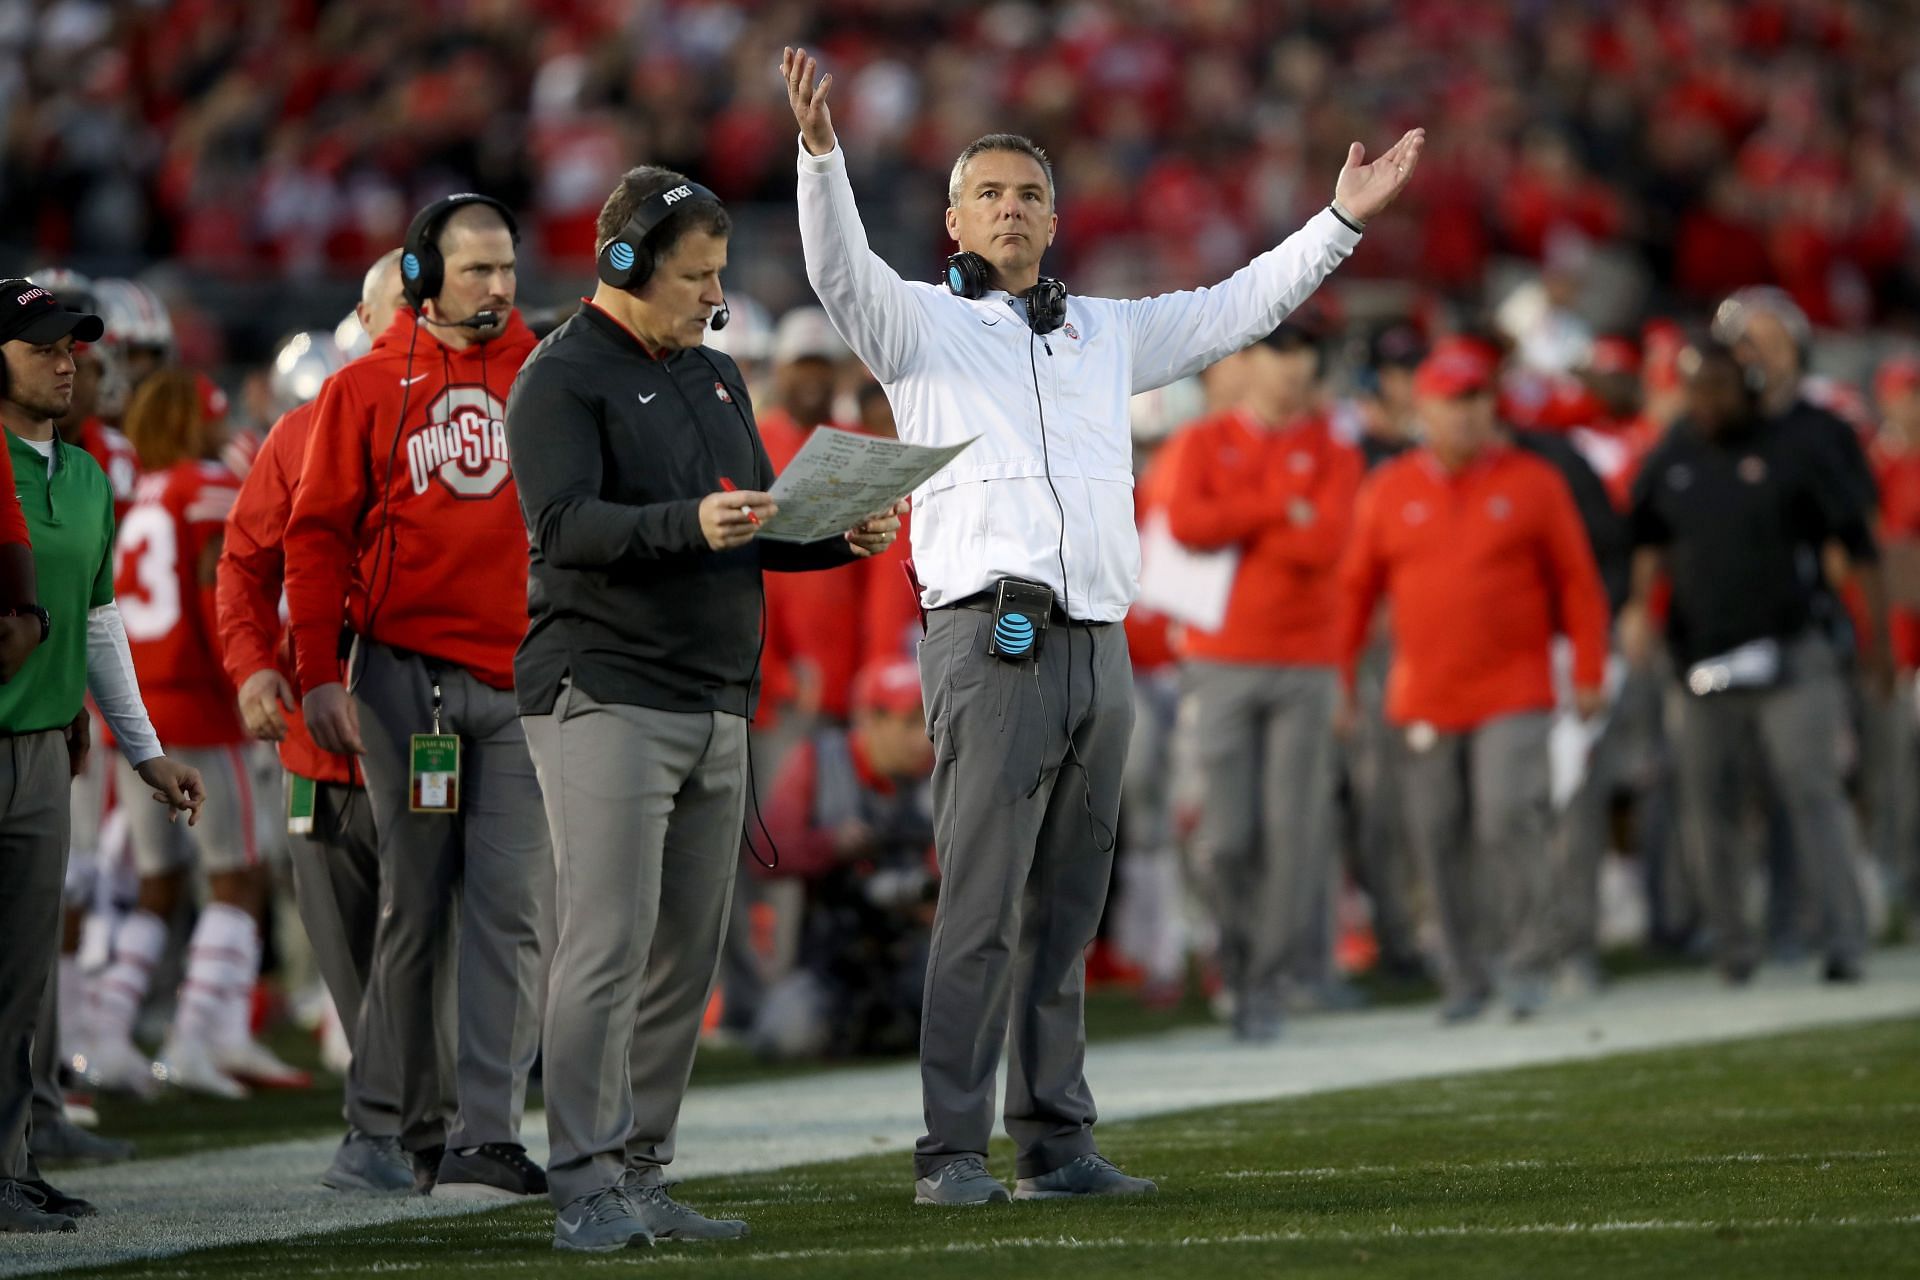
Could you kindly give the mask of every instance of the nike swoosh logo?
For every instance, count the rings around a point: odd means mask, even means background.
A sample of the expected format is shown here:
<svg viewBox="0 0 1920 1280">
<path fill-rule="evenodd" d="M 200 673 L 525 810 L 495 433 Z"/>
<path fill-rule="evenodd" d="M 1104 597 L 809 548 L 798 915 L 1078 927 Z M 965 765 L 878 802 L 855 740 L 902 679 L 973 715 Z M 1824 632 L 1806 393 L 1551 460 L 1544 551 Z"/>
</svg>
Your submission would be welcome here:
<svg viewBox="0 0 1920 1280">
<path fill-rule="evenodd" d="M 639 402 L 644 405 L 649 403 L 656 397 L 658 393 L 642 394 L 638 396 Z"/>
<path fill-rule="evenodd" d="M 411 378 L 406 378 L 399 380 L 402 386 L 410 386 L 430 376 L 430 374 L 424 373 Z"/>
<path fill-rule="evenodd" d="M 989 319 L 982 318 L 982 324 L 988 327 L 993 327 L 999 323 L 1000 317 L 996 316 Z"/>
</svg>

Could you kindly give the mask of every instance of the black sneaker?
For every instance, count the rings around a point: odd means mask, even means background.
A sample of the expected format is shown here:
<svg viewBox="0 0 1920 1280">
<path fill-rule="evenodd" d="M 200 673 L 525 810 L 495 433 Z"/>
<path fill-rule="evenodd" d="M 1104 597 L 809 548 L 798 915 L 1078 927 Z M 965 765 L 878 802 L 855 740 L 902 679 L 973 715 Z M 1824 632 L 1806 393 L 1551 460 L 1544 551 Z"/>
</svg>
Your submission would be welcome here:
<svg viewBox="0 0 1920 1280">
<path fill-rule="evenodd" d="M 445 1153 L 445 1145 L 436 1145 L 409 1152 L 413 1170 L 413 1190 L 415 1195 L 430 1195 L 434 1190 Z"/>
<path fill-rule="evenodd" d="M 0 1233 L 72 1233 L 78 1229 L 72 1216 L 48 1212 L 41 1204 L 38 1197 L 21 1182 L 10 1178 L 0 1178 Z"/>
<path fill-rule="evenodd" d="M 524 1147 L 516 1143 L 488 1143 L 475 1147 L 449 1151 L 441 1165 L 432 1194 L 437 1198 L 457 1200 L 487 1200 L 512 1199 L 547 1195 L 549 1187 L 544 1170 L 527 1156 Z"/>
<path fill-rule="evenodd" d="M 1850 959 L 1835 957 L 1827 960 L 1823 973 L 1823 981 L 1829 984 L 1858 984 L 1864 980 L 1864 974 L 1859 962 Z"/>
<path fill-rule="evenodd" d="M 30 1200 L 38 1204 L 42 1211 L 52 1215 L 76 1218 L 97 1216 L 98 1210 L 94 1204 L 81 1198 L 63 1193 L 42 1179 L 21 1179 L 19 1185 Z"/>
</svg>

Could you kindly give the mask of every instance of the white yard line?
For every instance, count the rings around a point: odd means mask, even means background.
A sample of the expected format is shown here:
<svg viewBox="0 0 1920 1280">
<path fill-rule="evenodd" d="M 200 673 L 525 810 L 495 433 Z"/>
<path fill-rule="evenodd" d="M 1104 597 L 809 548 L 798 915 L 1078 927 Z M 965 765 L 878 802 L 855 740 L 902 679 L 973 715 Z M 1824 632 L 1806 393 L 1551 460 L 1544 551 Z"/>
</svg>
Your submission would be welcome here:
<svg viewBox="0 0 1920 1280">
<path fill-rule="evenodd" d="M 1624 982 L 1599 998 L 1554 1006 L 1538 1021 L 1517 1027 L 1496 1019 L 1463 1028 L 1440 1028 L 1427 1007 L 1299 1019 L 1272 1047 L 1243 1047 L 1213 1028 L 1096 1046 L 1088 1054 L 1088 1076 L 1107 1120 L 1436 1076 L 1573 1060 L 1920 1013 L 1920 950 L 1905 948 L 1874 955 L 1867 984 L 1848 988 L 1823 987 L 1806 969 L 1763 972 L 1750 989 L 1733 992 L 1706 975 L 1670 975 Z M 0 1238 L 0 1277 L 104 1266 L 114 1262 L 498 1207 L 415 1199 L 381 1200 L 332 1194 L 316 1185 L 335 1139 L 290 1142 L 60 1174 L 57 1185 L 98 1202 L 103 1216 L 83 1222 L 76 1236 Z M 917 1071 L 907 1064 L 836 1072 L 783 1081 L 694 1090 L 683 1112 L 677 1178 L 748 1172 L 910 1148 L 922 1126 Z M 1634 1224 L 1458 1229 L 1475 1233 L 1635 1230 Z M 545 1156 L 544 1116 L 527 1117 L 527 1145 L 537 1159 Z M 1240 1176 L 1312 1177 L 1316 1171 L 1274 1171 Z M 1648 1223 L 1646 1229 L 1679 1230 L 1706 1224 Z M 908 1194 L 910 1172 L 902 1159 L 899 1191 Z"/>
</svg>

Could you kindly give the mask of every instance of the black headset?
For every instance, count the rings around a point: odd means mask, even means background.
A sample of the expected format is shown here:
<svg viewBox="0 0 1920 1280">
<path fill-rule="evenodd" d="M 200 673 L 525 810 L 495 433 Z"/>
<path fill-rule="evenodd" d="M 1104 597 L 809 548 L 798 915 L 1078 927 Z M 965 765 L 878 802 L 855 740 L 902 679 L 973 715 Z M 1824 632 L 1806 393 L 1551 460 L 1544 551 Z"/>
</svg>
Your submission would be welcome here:
<svg viewBox="0 0 1920 1280">
<path fill-rule="evenodd" d="M 604 243 L 597 256 L 597 272 L 599 280 L 614 288 L 635 292 L 644 287 L 658 265 L 657 248 L 649 243 L 650 237 L 670 215 L 692 202 L 724 207 L 722 201 L 708 188 L 690 181 L 681 183 L 641 202 L 619 234 Z M 710 328 L 717 331 L 725 327 L 731 315 L 724 300 L 709 319 Z"/>
<path fill-rule="evenodd" d="M 520 242 L 516 218 L 504 203 L 484 194 L 464 192 L 446 196 L 427 205 L 416 214 L 406 231 L 400 263 L 403 297 L 419 312 L 427 300 L 438 296 L 444 284 L 445 261 L 436 241 L 447 218 L 461 207 L 478 204 L 490 207 L 501 216 L 515 245 Z"/>
<path fill-rule="evenodd" d="M 1028 324 L 1034 333 L 1043 336 L 1061 328 L 1066 321 L 1067 288 L 1063 281 L 1042 276 L 1037 283 L 1018 295 L 1025 303 Z M 982 255 L 968 250 L 949 255 L 946 266 L 946 280 L 949 290 L 957 296 L 973 300 L 983 297 L 990 287 L 992 268 Z"/>
</svg>

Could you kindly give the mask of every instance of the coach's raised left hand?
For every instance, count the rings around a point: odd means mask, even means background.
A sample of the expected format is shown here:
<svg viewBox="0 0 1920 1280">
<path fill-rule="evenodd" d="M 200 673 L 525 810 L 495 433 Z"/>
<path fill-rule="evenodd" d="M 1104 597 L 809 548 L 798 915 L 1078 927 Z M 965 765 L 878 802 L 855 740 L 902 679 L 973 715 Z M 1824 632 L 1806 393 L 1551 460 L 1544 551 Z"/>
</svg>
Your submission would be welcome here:
<svg viewBox="0 0 1920 1280">
<path fill-rule="evenodd" d="M 1358 140 L 1351 144 L 1346 161 L 1336 181 L 1335 201 L 1343 212 L 1363 223 L 1385 210 L 1410 180 L 1419 160 L 1425 141 L 1424 129 L 1416 128 L 1409 131 L 1383 154 L 1370 163 L 1366 163 L 1366 148 Z"/>
<path fill-rule="evenodd" d="M 884 514 L 864 520 L 846 533 L 846 539 L 858 555 L 865 557 L 884 553 L 897 538 L 901 523 L 899 516 L 906 504 L 901 502 Z"/>
</svg>

